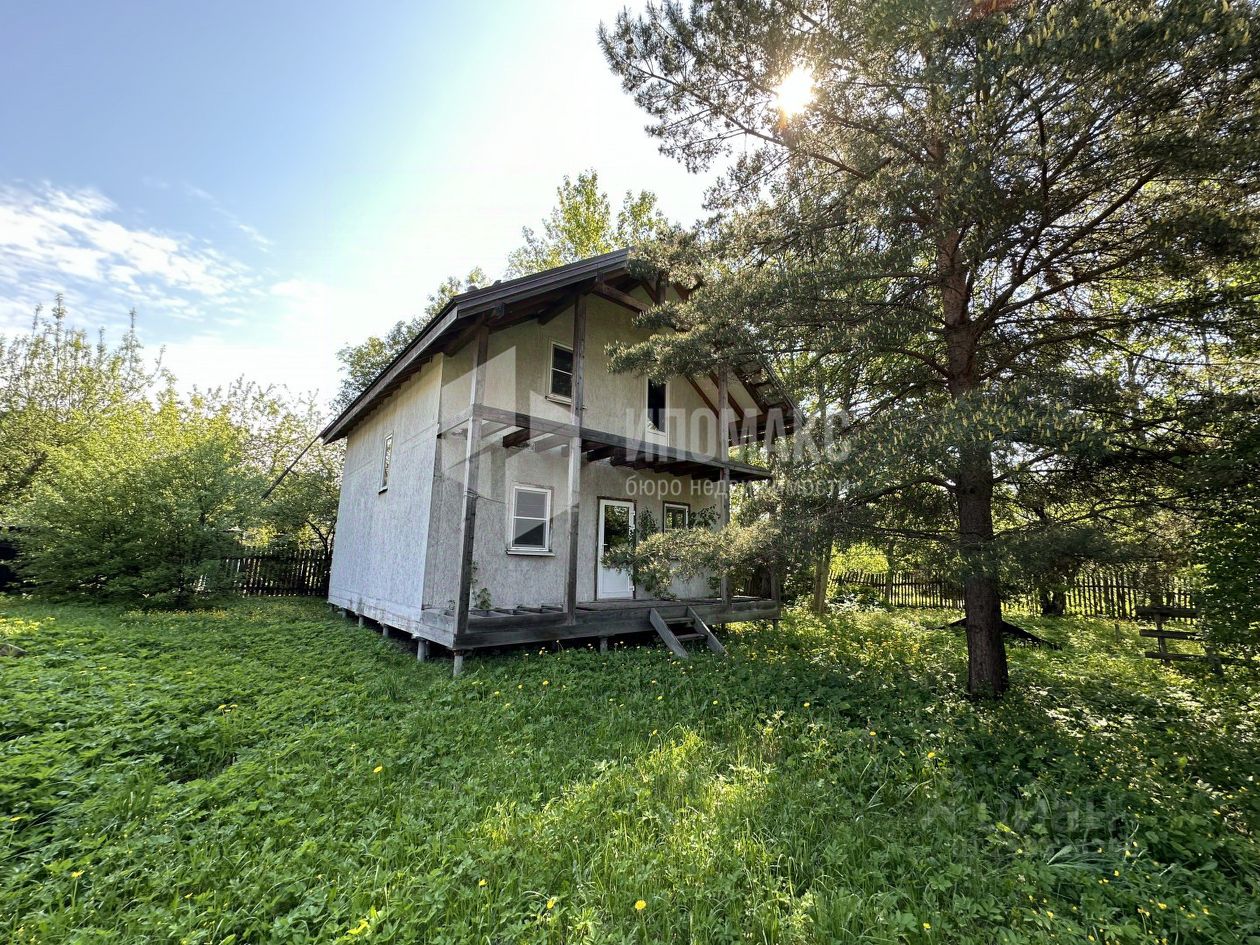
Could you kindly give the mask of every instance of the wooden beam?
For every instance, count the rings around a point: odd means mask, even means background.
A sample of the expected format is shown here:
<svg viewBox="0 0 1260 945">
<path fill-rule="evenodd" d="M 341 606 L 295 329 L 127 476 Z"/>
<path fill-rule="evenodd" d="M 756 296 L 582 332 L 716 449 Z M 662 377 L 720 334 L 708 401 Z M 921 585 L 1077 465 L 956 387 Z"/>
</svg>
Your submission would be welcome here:
<svg viewBox="0 0 1260 945">
<path fill-rule="evenodd" d="M 500 443 L 506 448 L 513 448 L 525 445 L 533 434 L 533 431 L 528 427 L 523 427 L 505 436 Z"/>
<path fill-rule="evenodd" d="M 570 443 L 571 437 L 558 434 L 549 434 L 538 437 L 530 446 L 533 451 L 541 453 Z"/>
<path fill-rule="evenodd" d="M 595 462 L 612 456 L 617 447 L 609 445 L 600 444 L 586 450 L 586 458 L 588 462 Z"/>
<path fill-rule="evenodd" d="M 646 312 L 651 306 L 640 301 L 627 293 L 613 287 L 607 283 L 598 280 L 591 289 L 592 293 L 606 300 L 622 306 L 637 313 Z"/>
<path fill-rule="evenodd" d="M 489 327 L 483 323 L 477 334 L 477 345 L 470 387 L 470 415 L 465 455 L 463 508 L 456 615 L 455 636 L 459 637 L 467 632 L 469 614 L 478 491 L 478 478 L 480 461 L 481 421 L 477 413 L 484 390 L 488 347 Z"/>
<path fill-rule="evenodd" d="M 573 361 L 571 417 L 574 430 L 570 437 L 568 475 L 568 538 L 565 555 L 566 574 L 564 603 L 566 625 L 576 625 L 578 547 L 580 536 L 580 517 L 582 450 L 582 419 L 584 396 L 584 369 L 587 315 L 586 310 L 586 295 L 580 293 L 574 301 L 573 332 L 572 339 Z"/>
</svg>

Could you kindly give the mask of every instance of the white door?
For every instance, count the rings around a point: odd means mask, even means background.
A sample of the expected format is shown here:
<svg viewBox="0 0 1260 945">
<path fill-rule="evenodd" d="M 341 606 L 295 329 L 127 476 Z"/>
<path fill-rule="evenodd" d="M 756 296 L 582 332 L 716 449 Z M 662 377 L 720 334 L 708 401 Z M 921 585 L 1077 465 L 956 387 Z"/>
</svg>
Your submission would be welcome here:
<svg viewBox="0 0 1260 945">
<path fill-rule="evenodd" d="M 621 500 L 601 499 L 599 505 L 597 584 L 596 599 L 628 599 L 635 596 L 631 573 L 627 570 L 607 567 L 604 563 L 604 556 L 610 550 L 623 547 L 633 542 L 634 519 L 635 511 L 633 503 Z"/>
</svg>

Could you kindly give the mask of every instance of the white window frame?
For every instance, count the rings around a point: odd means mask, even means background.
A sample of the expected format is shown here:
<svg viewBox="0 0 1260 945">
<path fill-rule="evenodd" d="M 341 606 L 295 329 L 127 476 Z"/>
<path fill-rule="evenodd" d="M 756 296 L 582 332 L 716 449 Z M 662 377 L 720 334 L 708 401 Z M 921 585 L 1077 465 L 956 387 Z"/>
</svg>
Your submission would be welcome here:
<svg viewBox="0 0 1260 945">
<path fill-rule="evenodd" d="M 552 488 L 526 483 L 513 483 L 511 487 L 511 500 L 508 521 L 508 545 L 507 550 L 509 554 L 532 555 L 552 555 Z M 545 496 L 545 512 L 542 521 L 544 525 L 544 539 L 543 546 L 519 546 L 514 543 L 514 536 L 516 532 L 515 524 L 517 520 L 517 504 L 518 494 L 522 491 L 541 493 Z M 528 521 L 539 521 L 531 516 L 527 516 Z"/>
<path fill-rule="evenodd" d="M 648 435 L 656 437 L 666 437 L 669 413 L 670 387 L 668 379 L 660 385 L 664 388 L 664 405 L 662 411 L 662 419 L 666 426 L 658 429 L 653 425 L 649 408 L 650 387 L 653 382 L 651 378 L 645 377 L 644 397 L 645 411 L 645 430 Z"/>
<path fill-rule="evenodd" d="M 663 501 L 662 506 L 662 531 L 675 530 L 668 527 L 668 513 L 671 509 L 680 510 L 684 512 L 685 521 L 682 529 L 690 528 L 690 507 L 687 503 L 667 501 Z"/>
<path fill-rule="evenodd" d="M 553 341 L 550 343 L 549 356 L 545 368 L 546 376 L 544 388 L 547 399 L 566 404 L 572 404 L 572 398 L 553 392 L 552 387 L 554 368 L 554 358 L 555 350 L 559 349 L 568 352 L 572 359 L 574 354 L 572 347 Z M 571 382 L 570 389 L 572 390 L 573 373 L 571 370 L 570 375 Z M 571 361 L 572 366 L 576 369 L 576 363 Z"/>
<path fill-rule="evenodd" d="M 392 468 L 392 458 L 394 433 L 390 431 L 383 437 L 382 446 L 379 489 L 378 494 L 388 491 L 389 486 L 389 478 Z"/>
</svg>

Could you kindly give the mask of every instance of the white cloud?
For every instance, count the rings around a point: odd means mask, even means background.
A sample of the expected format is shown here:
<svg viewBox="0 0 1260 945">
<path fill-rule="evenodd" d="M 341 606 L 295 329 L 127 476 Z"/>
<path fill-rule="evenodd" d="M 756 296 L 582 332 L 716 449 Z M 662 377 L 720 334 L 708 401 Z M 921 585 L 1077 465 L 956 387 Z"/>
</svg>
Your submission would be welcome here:
<svg viewBox="0 0 1260 945">
<path fill-rule="evenodd" d="M 59 290 L 109 306 L 114 319 L 134 304 L 180 317 L 191 317 L 200 304 L 231 305 L 257 293 L 260 279 L 248 266 L 191 237 L 129 226 L 119 221 L 120 209 L 105 196 L 92 189 L 67 189 L 45 184 L 35 187 L 0 185 L 0 289 L 5 294 L 0 309 L 0 327 L 12 326 L 15 313 L 24 312 L 23 323 L 36 303 L 45 302 Z"/>
</svg>

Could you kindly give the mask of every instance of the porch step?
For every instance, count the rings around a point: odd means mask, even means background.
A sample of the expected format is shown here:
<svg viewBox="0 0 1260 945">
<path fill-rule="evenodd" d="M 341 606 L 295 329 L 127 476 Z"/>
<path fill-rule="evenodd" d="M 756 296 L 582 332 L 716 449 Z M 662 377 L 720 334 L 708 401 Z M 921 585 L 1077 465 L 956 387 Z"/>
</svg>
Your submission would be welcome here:
<svg viewBox="0 0 1260 945">
<path fill-rule="evenodd" d="M 683 644 L 690 641 L 704 640 L 711 651 L 719 655 L 726 655 L 725 649 L 702 619 L 692 608 L 688 606 L 684 616 L 666 619 L 655 609 L 650 610 L 649 619 L 653 627 L 674 656 L 681 659 L 689 659 L 689 654 Z"/>
</svg>

